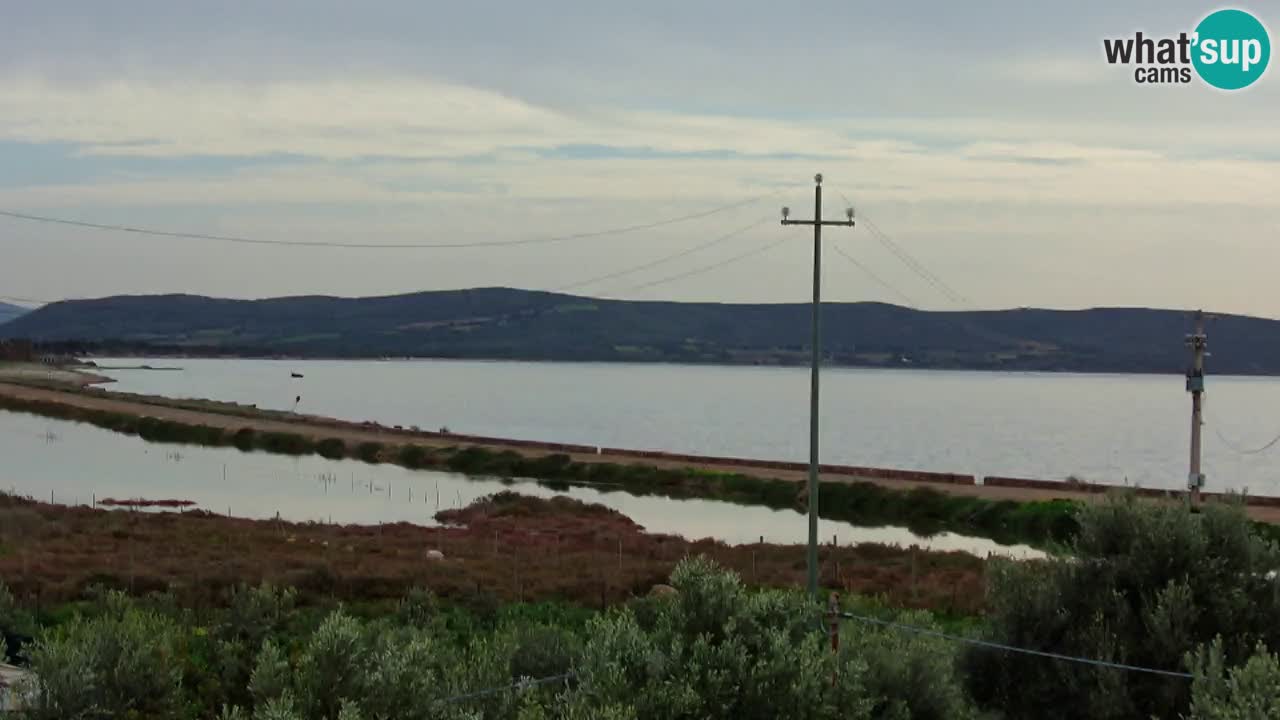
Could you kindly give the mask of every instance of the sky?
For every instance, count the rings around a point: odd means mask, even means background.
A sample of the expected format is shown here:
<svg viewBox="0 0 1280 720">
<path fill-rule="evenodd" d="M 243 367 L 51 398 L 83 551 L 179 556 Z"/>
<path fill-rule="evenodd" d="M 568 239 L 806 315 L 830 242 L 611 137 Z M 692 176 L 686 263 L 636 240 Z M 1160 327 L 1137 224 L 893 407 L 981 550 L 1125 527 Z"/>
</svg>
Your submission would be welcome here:
<svg viewBox="0 0 1280 720">
<path fill-rule="evenodd" d="M 874 300 L 931 308 L 1161 306 L 1280 317 L 1280 290 L 1273 279 L 1280 260 L 1280 68 L 1242 92 L 1220 92 L 1202 84 L 1144 86 L 1103 58 L 1102 39 L 1187 32 L 1218 5 L 1180 0 L 1114 2 L 825 2 L 544 0 L 540 2 L 336 1 L 48 0 L 6 3 L 0 33 L 0 211 L 179 232 L 292 242 L 400 245 L 491 243 L 471 248 L 343 248 L 258 245 L 139 235 L 0 217 L 0 300 L 179 292 L 248 298 L 303 294 L 368 295 L 482 286 L 558 289 L 607 297 L 738 302 L 802 302 L 811 296 L 812 232 L 776 222 L 783 204 L 803 219 L 813 215 L 813 174 L 824 174 L 825 217 L 839 218 L 850 203 L 891 242 L 860 225 L 824 230 L 828 250 L 823 254 L 825 299 Z M 1280 6 L 1259 2 L 1240 6 L 1280 33 Z M 704 216 L 617 235 L 593 233 L 690 216 Z M 943 292 L 890 248 L 897 247 L 951 290 Z M 582 234 L 559 242 L 491 245 Z"/>
</svg>

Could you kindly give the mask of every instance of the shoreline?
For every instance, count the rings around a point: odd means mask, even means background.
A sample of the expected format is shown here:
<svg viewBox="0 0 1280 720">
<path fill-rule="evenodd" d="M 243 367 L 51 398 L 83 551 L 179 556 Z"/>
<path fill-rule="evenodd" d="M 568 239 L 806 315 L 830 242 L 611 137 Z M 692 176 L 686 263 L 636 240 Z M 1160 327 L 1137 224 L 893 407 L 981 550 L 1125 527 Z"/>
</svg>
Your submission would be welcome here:
<svg viewBox="0 0 1280 720">
<path fill-rule="evenodd" d="M 99 385 L 104 385 L 116 382 L 113 378 L 91 372 L 95 366 L 73 367 L 55 366 L 38 363 L 18 363 L 0 362 L 0 383 L 10 382 L 24 384 L 32 381 L 68 385 L 73 387 L 84 388 Z"/>
<path fill-rule="evenodd" d="M 85 359 L 108 358 L 139 358 L 173 360 L 241 360 L 287 362 L 440 362 L 598 365 L 675 366 L 717 368 L 748 368 L 808 370 L 808 362 L 764 362 L 685 359 L 591 359 L 434 355 L 406 356 L 287 355 L 247 353 L 242 354 L 140 352 L 98 352 L 83 355 Z M 1176 369 L 1079 369 L 1059 368 L 925 365 L 917 363 L 890 364 L 837 362 L 828 360 L 822 366 L 824 370 L 916 371 L 942 373 L 963 373 L 1044 375 L 1185 377 L 1185 371 Z M 1273 372 L 1226 372 L 1214 374 L 1218 378 L 1280 378 L 1280 370 Z"/>
<path fill-rule="evenodd" d="M 536 462 L 552 452 L 582 466 L 608 465 L 713 476 L 730 474 L 762 481 L 778 481 L 802 487 L 808 470 L 804 464 L 583 446 L 425 431 L 268 410 L 238 404 L 204 400 L 186 400 L 112 392 L 95 386 L 94 375 L 66 370 L 78 377 L 75 387 L 35 378 L 10 383 L 0 374 L 0 396 L 21 403 L 53 403 L 73 410 L 114 413 L 209 428 L 230 434 L 247 428 L 259 433 L 285 433 L 305 436 L 311 443 L 336 438 L 351 447 L 368 443 L 400 449 L 414 446 L 430 452 L 452 452 L 460 446 Z M 823 465 L 823 483 L 828 486 L 868 484 L 903 495 L 921 491 L 988 502 L 1051 503 L 1055 501 L 1088 502 L 1117 487 L 1081 485 L 1017 478 L 986 478 L 979 484 L 974 476 L 833 465 Z M 1246 509 L 1252 519 L 1280 524 L 1280 498 L 1252 497 Z M 1140 494 L 1158 497 L 1171 497 L 1175 491 L 1139 489 Z"/>
</svg>

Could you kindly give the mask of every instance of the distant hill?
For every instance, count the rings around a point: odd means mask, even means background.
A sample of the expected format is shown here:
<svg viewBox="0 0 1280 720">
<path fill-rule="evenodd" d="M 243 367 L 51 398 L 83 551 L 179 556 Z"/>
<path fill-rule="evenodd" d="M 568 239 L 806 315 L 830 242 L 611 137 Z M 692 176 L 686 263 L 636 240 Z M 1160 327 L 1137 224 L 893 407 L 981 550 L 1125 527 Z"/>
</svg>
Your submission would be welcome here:
<svg viewBox="0 0 1280 720">
<path fill-rule="evenodd" d="M 1 302 L 0 302 L 0 325 L 1 325 L 22 315 L 30 311 L 26 308 Z"/>
<path fill-rule="evenodd" d="M 807 361 L 810 310 L 807 304 L 731 304 L 619 301 L 501 288 L 489 288 L 364 298 L 310 296 L 248 301 L 184 295 L 115 297 L 54 303 L 0 326 L 0 337 L 26 337 L 75 349 L 116 352 L 347 357 L 429 357 L 601 361 L 644 361 L 799 364 Z M 1191 321 L 1186 311 L 1133 308 L 1104 308 L 1076 311 L 1030 309 L 960 312 L 919 311 L 880 303 L 833 303 L 824 306 L 824 347 L 829 363 L 862 366 L 1114 372 L 1182 372 L 1188 357 L 1182 341 Z M 1211 370 L 1217 373 L 1280 374 L 1280 321 L 1242 316 L 1220 316 L 1210 324 Z"/>
</svg>

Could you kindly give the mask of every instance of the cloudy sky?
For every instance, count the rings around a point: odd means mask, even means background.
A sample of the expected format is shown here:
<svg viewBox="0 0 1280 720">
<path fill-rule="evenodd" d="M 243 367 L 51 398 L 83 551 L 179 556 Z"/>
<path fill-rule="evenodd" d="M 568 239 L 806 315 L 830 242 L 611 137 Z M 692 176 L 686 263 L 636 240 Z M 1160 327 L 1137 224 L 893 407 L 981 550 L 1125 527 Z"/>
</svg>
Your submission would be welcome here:
<svg viewBox="0 0 1280 720">
<path fill-rule="evenodd" d="M 392 245 L 492 243 L 551 237 L 650 223 L 726 207 L 716 214 L 646 230 L 542 244 L 434 249 L 264 246 L 125 234 L 0 217 L 0 296 L 42 298 L 150 292 L 188 292 L 241 298 L 313 293 L 355 295 L 499 285 L 648 299 L 795 302 L 809 297 L 810 235 L 775 223 L 780 205 L 811 215 L 813 173 L 825 173 L 829 216 L 840 216 L 844 198 L 961 297 L 952 299 L 913 272 L 866 228 L 829 230 L 827 237 L 886 283 L 829 251 L 825 275 L 829 299 L 910 301 L 928 308 L 1133 305 L 1206 308 L 1280 317 L 1280 245 L 1280 70 L 1243 92 L 1227 94 L 1202 86 L 1138 86 L 1129 71 L 1103 62 L 1102 38 L 1189 31 L 1214 5 L 1176 0 L 1125 2 L 811 2 L 798 7 L 762 0 L 622 3 L 582 0 L 436 2 L 429 0 L 195 2 L 191 0 L 12 0 L 0 26 L 0 210 L 91 222 L 272 240 Z M 638 272 L 622 273 L 750 226 L 746 231 Z M 1249 8 L 1277 33 L 1280 11 L 1257 2 Z M 718 269 L 696 272 L 779 242 Z"/>
</svg>

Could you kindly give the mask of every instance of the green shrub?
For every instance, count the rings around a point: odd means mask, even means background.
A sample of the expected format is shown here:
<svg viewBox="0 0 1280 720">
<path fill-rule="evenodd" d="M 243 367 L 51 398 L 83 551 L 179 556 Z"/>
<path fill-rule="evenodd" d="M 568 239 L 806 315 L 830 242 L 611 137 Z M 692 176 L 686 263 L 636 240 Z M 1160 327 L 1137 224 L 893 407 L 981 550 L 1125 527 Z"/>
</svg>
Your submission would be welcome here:
<svg viewBox="0 0 1280 720">
<path fill-rule="evenodd" d="M 1214 642 L 1187 656 L 1187 663 L 1194 673 L 1190 720 L 1260 720 L 1280 717 L 1280 658 L 1270 652 L 1261 643 L 1241 666 L 1228 667 L 1221 638 L 1216 638 Z"/>
<path fill-rule="evenodd" d="M 108 612 L 91 619 L 80 617 L 41 638 L 31 652 L 32 667 L 38 680 L 37 700 L 28 715 L 35 720 L 62 720 L 66 718 L 131 717 L 176 717 L 180 708 L 182 675 L 177 659 L 176 630 L 170 621 L 151 611 L 141 610 L 120 595 L 112 595 Z"/>
<path fill-rule="evenodd" d="M 237 449 L 247 452 L 253 450 L 256 444 L 256 432 L 253 428 L 244 427 L 236 431 L 232 438 L 232 443 Z"/>
<path fill-rule="evenodd" d="M 959 678 L 957 663 L 957 646 L 951 641 L 925 635 L 872 628 L 852 622 L 844 631 L 841 646 L 842 652 L 868 658 L 863 681 L 869 695 L 877 699 L 873 714 L 876 718 L 891 718 L 945 720 L 975 717 L 974 709 Z M 896 618 L 897 622 L 936 631 L 940 629 L 927 612 L 907 612 Z M 938 678 L 950 678 L 950 681 L 938 682 Z"/>
<path fill-rule="evenodd" d="M 400 448 L 397 456 L 400 464 L 406 467 L 413 469 L 420 468 L 427 464 L 428 453 L 422 446 L 410 444 L 406 444 Z"/>
<path fill-rule="evenodd" d="M 226 444 L 227 440 L 225 432 L 220 428 L 204 425 L 196 426 L 193 441 L 197 444 L 208 446 L 221 446 Z"/>
<path fill-rule="evenodd" d="M 328 617 L 309 639 L 296 668 L 295 686 L 298 690 L 297 696 L 307 717 L 327 718 L 336 717 L 343 700 L 360 698 L 366 689 L 362 680 L 369 658 L 369 648 L 359 621 L 341 612 L 336 612 Z"/>
<path fill-rule="evenodd" d="M 561 628 L 550 626 L 534 626 L 521 629 L 517 636 L 517 645 L 509 663 L 511 677 L 515 679 L 526 678 L 542 678 L 564 674 L 570 671 L 580 651 L 580 644 L 576 636 Z"/>
<path fill-rule="evenodd" d="M 315 445 L 315 452 L 326 458 L 333 459 L 340 459 L 345 457 L 346 453 L 346 449 L 344 441 L 339 438 L 326 438 Z"/>
<path fill-rule="evenodd" d="M 30 614 L 19 607 L 16 600 L 1 578 L 0 580 L 0 662 L 4 662 L 6 658 L 17 654 L 20 650 L 16 642 L 19 637 L 30 637 L 35 631 L 35 625 L 34 620 Z M 7 637 L 15 641 L 11 644 L 5 642 Z"/>
<path fill-rule="evenodd" d="M 523 458 L 518 461 L 513 469 L 520 476 L 533 478 L 554 479 L 564 476 L 573 462 L 568 454 L 551 454 L 533 458 Z"/>
<path fill-rule="evenodd" d="M 988 566 L 989 639 L 1033 649 L 1176 671 L 1181 658 L 1218 636 L 1224 637 L 1222 652 L 1229 663 L 1245 662 L 1259 639 L 1274 648 L 1280 643 L 1280 586 L 1268 573 L 1280 568 L 1280 552 L 1273 543 L 1256 536 L 1240 505 L 1210 502 L 1199 514 L 1190 514 L 1182 503 L 1141 500 L 1131 493 L 1118 493 L 1100 502 L 1086 505 L 1079 515 L 1079 529 L 1066 557 L 1031 563 L 997 561 Z M 1190 685 L 1182 679 L 1056 662 L 1035 661 L 1006 653 L 974 649 L 966 654 L 968 683 L 977 700 L 1017 717 L 1077 718 L 1175 717 L 1188 709 Z"/>
<path fill-rule="evenodd" d="M 396 617 L 399 622 L 407 626 L 423 628 L 429 627 L 431 623 L 437 616 L 440 610 L 439 600 L 429 589 L 414 587 L 397 603 Z"/>
<path fill-rule="evenodd" d="M 356 451 L 356 457 L 367 463 L 378 463 L 383 447 L 382 443 L 374 441 L 368 441 L 358 444 Z"/>
<path fill-rule="evenodd" d="M 645 600 L 642 616 L 628 608 L 592 621 L 577 672 L 577 686 L 565 701 L 569 707 L 630 708 L 638 718 L 692 717 L 717 719 L 812 718 L 965 718 L 973 715 L 954 669 L 954 649 L 939 642 L 932 645 L 896 643 L 863 632 L 863 641 L 844 644 L 840 656 L 832 655 L 819 628 L 821 615 L 801 593 L 747 592 L 736 576 L 699 557 L 682 562 L 671 575 L 675 596 Z M 925 682 L 935 685 L 924 695 L 909 694 Z"/>
<path fill-rule="evenodd" d="M 297 433 L 275 432 L 266 432 L 258 435 L 257 440 L 258 446 L 269 452 L 297 455 L 306 454 L 314 450 L 313 443 L 307 437 Z"/>
<path fill-rule="evenodd" d="M 455 471 L 478 475 L 485 475 L 505 477 L 510 477 L 517 474 L 515 470 L 523 460 L 522 456 L 512 450 L 504 450 L 500 452 L 495 452 L 486 448 L 472 446 L 463 449 L 450 456 L 447 462 L 448 467 Z"/>
</svg>

